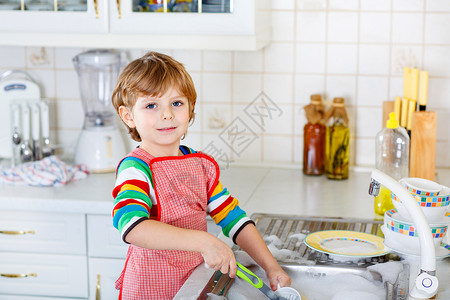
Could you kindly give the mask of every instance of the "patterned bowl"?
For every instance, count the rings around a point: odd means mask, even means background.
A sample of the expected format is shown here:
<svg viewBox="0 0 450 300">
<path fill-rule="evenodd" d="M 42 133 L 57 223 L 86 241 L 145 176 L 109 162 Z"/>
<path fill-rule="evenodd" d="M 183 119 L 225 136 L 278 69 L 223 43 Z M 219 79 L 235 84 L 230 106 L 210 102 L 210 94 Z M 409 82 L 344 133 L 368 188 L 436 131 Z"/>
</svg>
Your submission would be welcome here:
<svg viewBox="0 0 450 300">
<path fill-rule="evenodd" d="M 408 221 L 401 217 L 396 209 L 385 212 L 384 219 L 383 232 L 385 236 L 385 245 L 392 249 L 401 251 L 404 249 L 410 249 L 406 252 L 412 252 L 418 255 L 420 254 L 420 246 L 417 231 L 412 221 Z M 450 218 L 447 217 L 446 223 L 430 224 L 430 228 L 432 233 L 435 248 L 439 247 L 448 229 Z"/>
<path fill-rule="evenodd" d="M 424 196 L 438 196 L 443 186 L 433 181 L 425 179 L 419 178 L 404 178 L 400 180 L 400 182 L 405 188 L 413 194 Z"/>
<path fill-rule="evenodd" d="M 432 223 L 441 222 L 445 215 L 450 209 L 450 188 L 444 186 L 439 196 L 424 196 L 413 194 L 413 198 L 417 201 L 420 206 L 426 217 L 428 222 Z M 410 215 L 406 208 L 400 200 L 395 194 L 391 193 L 391 198 L 394 206 L 402 217 L 408 220 L 411 219 Z"/>
</svg>

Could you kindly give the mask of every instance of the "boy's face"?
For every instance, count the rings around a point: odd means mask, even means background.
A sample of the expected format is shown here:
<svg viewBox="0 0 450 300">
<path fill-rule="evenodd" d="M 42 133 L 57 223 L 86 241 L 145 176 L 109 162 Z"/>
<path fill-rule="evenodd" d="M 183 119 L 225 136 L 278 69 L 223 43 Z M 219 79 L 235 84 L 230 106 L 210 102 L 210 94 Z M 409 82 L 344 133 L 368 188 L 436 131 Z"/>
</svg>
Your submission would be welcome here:
<svg viewBox="0 0 450 300">
<path fill-rule="evenodd" d="M 189 102 L 187 98 L 179 93 L 177 89 L 171 88 L 164 95 L 155 97 L 149 96 L 143 96 L 138 98 L 131 112 L 126 107 L 122 107 L 119 111 L 120 115 L 126 124 L 131 128 L 136 128 L 141 138 L 142 142 L 141 147 L 147 150 L 151 150 L 150 154 L 165 153 L 165 150 L 174 149 L 178 150 L 181 138 L 186 132 L 189 124 L 190 114 Z"/>
</svg>

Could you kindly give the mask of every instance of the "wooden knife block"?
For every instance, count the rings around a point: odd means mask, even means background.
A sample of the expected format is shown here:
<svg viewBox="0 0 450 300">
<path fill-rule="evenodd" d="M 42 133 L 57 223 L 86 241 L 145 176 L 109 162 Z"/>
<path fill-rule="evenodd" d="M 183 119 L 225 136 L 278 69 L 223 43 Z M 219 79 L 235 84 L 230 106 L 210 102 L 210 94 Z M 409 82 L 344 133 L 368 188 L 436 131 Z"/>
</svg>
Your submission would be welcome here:
<svg viewBox="0 0 450 300">
<path fill-rule="evenodd" d="M 437 117 L 436 112 L 428 111 L 413 112 L 410 146 L 410 177 L 415 177 L 422 178 L 434 181 L 435 179 L 435 168 L 436 146 L 436 139 Z"/>
<path fill-rule="evenodd" d="M 384 128 L 386 127 L 386 123 L 389 119 L 389 114 L 395 110 L 395 102 L 393 101 L 383 101 L 382 114 L 382 128 Z M 399 116 L 396 117 L 399 118 Z"/>
</svg>

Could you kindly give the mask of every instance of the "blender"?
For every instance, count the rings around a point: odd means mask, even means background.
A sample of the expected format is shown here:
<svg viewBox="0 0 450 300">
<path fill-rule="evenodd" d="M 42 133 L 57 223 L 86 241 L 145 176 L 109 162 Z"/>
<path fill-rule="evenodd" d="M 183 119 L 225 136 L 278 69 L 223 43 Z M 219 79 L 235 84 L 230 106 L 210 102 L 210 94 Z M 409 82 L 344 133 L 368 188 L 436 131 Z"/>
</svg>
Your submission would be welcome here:
<svg viewBox="0 0 450 300">
<path fill-rule="evenodd" d="M 79 83 L 81 98 L 85 115 L 84 125 L 77 142 L 75 153 L 75 163 L 80 164 L 85 164 L 93 173 L 99 173 L 114 172 L 116 167 L 119 162 L 126 154 L 123 138 L 117 126 L 115 118 L 116 114 L 111 102 L 111 98 L 112 92 L 117 81 L 122 63 L 122 54 L 113 50 L 106 50 L 96 49 L 84 52 L 77 55 L 72 59 L 79 78 Z"/>
</svg>

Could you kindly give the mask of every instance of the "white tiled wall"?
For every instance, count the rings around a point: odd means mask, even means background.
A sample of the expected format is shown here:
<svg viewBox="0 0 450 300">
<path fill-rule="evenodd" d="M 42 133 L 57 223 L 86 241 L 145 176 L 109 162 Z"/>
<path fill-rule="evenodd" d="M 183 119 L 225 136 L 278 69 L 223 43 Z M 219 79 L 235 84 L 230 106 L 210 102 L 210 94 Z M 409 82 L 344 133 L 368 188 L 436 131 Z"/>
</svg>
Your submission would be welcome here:
<svg viewBox="0 0 450 300">
<path fill-rule="evenodd" d="M 186 143 L 198 149 L 204 149 L 212 143 L 228 156 L 232 164 L 268 164 L 301 166 L 302 152 L 302 132 L 305 119 L 302 107 L 308 103 L 310 94 L 320 93 L 328 100 L 338 96 L 346 99 L 352 132 L 351 160 L 354 165 L 374 165 L 374 136 L 381 128 L 381 112 L 382 102 L 402 95 L 402 67 L 411 65 L 430 72 L 428 109 L 438 111 L 437 167 L 450 167 L 450 37 L 450 0 L 286 0 L 273 2 L 272 15 L 273 24 L 272 43 L 263 50 L 255 52 L 162 50 L 184 63 L 192 75 L 198 91 L 197 118 L 186 139 Z M 28 70 L 42 84 L 43 96 L 51 99 L 53 116 L 52 132 L 65 156 L 70 155 L 83 122 L 83 113 L 79 97 L 77 77 L 70 59 L 85 49 L 13 47 L 0 47 L 0 71 L 16 68 Z M 249 137 L 256 136 L 242 151 L 233 152 L 220 138 L 227 133 L 223 128 L 233 125 L 238 118 L 249 127 Z M 266 118 L 263 127 L 258 127 L 245 111 L 256 100 L 260 99 L 262 91 L 265 97 L 276 103 L 279 113 Z M 131 59 L 144 54 L 148 49 L 127 50 Z"/>
</svg>

